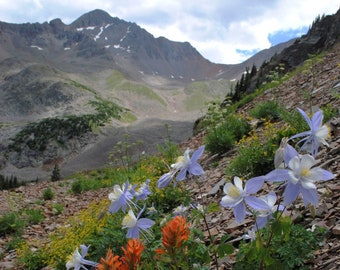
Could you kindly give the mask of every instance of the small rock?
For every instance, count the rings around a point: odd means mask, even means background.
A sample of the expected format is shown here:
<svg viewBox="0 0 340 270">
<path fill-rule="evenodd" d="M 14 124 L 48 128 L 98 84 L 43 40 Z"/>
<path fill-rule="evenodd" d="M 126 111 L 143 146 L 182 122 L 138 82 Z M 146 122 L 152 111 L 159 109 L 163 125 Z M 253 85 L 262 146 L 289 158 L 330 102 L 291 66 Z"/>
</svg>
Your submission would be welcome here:
<svg viewBox="0 0 340 270">
<path fill-rule="evenodd" d="M 333 227 L 332 232 L 335 236 L 336 235 L 340 235 L 340 224 L 337 224 Z"/>
<path fill-rule="evenodd" d="M 208 193 L 208 195 L 215 195 L 221 188 L 226 182 L 226 180 L 225 179 L 221 179 Z"/>
</svg>

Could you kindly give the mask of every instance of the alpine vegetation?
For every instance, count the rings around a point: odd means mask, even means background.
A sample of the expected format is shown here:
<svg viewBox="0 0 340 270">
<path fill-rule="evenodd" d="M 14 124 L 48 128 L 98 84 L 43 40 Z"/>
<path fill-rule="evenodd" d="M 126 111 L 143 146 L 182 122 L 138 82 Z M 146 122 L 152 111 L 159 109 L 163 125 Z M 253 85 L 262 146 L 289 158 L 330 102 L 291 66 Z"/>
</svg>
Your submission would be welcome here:
<svg viewBox="0 0 340 270">
<path fill-rule="evenodd" d="M 92 267 L 99 269 L 208 269 L 212 266 L 219 270 L 219 259 L 234 252 L 233 246 L 227 241 L 230 236 L 226 234 L 217 242 L 208 225 L 206 214 L 210 211 L 216 211 L 216 206 L 210 205 L 203 206 L 199 203 L 187 198 L 170 211 L 165 212 L 161 210 L 162 205 L 159 201 L 176 187 L 183 191 L 186 186 L 185 180 L 196 180 L 198 187 L 206 175 L 198 160 L 203 156 L 205 145 L 195 150 L 188 149 L 169 167 L 169 171 L 164 173 L 155 181 L 148 179 L 140 184 L 131 185 L 128 179 L 123 185 L 114 185 L 113 190 L 108 196 L 110 203 L 107 213 L 116 219 L 122 217 L 121 228 L 125 233 L 126 240 L 120 251 L 107 246 L 106 257 L 101 257 L 97 262 L 84 259 L 90 246 L 80 245 L 82 252 L 76 250 L 66 263 L 66 269 L 88 269 Z M 329 135 L 327 126 L 322 125 L 323 113 L 319 110 L 310 119 L 302 109 L 298 110 L 311 129 L 283 139 L 275 154 L 273 170 L 264 175 L 251 178 L 247 180 L 234 176 L 231 182 L 224 183 L 223 191 L 224 195 L 216 205 L 226 208 L 232 209 L 236 222 L 242 224 L 247 216 L 253 220 L 236 255 L 235 269 L 270 269 L 284 266 L 286 255 L 280 250 L 293 241 L 297 245 L 310 245 L 309 249 L 288 263 L 287 269 L 293 269 L 302 265 L 304 260 L 309 256 L 310 249 L 315 247 L 315 238 L 309 231 L 294 224 L 287 210 L 301 198 L 305 206 L 317 206 L 319 202 L 317 187 L 318 181 L 327 181 L 335 178 L 334 174 L 317 166 L 315 158 L 321 145 L 328 145 L 326 140 Z M 204 224 L 210 240 L 208 246 L 201 241 L 201 233 L 196 224 Z M 171 198 L 179 197 L 179 192 Z M 125 216 L 119 216 L 120 211 Z"/>
</svg>

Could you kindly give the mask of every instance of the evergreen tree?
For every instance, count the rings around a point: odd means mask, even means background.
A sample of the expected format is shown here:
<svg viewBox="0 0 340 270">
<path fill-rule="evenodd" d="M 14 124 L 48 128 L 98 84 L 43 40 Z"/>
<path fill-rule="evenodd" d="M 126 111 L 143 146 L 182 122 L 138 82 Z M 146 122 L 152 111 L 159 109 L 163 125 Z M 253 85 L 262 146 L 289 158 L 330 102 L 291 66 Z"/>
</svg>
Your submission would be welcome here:
<svg viewBox="0 0 340 270">
<path fill-rule="evenodd" d="M 51 181 L 55 182 L 53 181 L 57 181 L 61 179 L 60 172 L 60 170 L 58 165 L 57 163 L 54 167 L 53 172 L 52 170 Z"/>
</svg>

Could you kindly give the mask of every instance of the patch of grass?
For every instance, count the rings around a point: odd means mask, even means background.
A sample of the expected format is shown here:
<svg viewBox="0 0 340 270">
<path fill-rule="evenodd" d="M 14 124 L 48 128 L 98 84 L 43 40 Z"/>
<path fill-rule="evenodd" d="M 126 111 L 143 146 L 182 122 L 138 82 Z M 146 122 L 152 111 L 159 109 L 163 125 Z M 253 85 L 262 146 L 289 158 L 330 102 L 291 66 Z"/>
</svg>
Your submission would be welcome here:
<svg viewBox="0 0 340 270">
<path fill-rule="evenodd" d="M 190 96 L 186 98 L 185 103 L 185 109 L 188 111 L 192 111 L 196 110 L 201 109 L 206 106 L 207 106 L 207 101 L 208 101 L 207 97 L 204 93 L 200 92 L 197 92 L 190 95 Z"/>
<path fill-rule="evenodd" d="M 52 208 L 55 215 L 58 215 L 62 213 L 64 209 L 64 206 L 61 204 L 56 203 L 52 205 Z"/>
<path fill-rule="evenodd" d="M 70 80 L 69 83 L 70 85 L 75 87 L 81 90 L 91 92 L 89 93 L 96 94 L 96 91 L 90 87 L 89 87 L 78 82 L 73 80 Z"/>
<path fill-rule="evenodd" d="M 131 123 L 135 122 L 138 118 L 132 113 L 128 111 L 124 112 L 121 115 L 120 121 L 123 122 L 127 123 Z"/>
<path fill-rule="evenodd" d="M 117 70 L 114 70 L 110 76 L 106 79 L 106 84 L 107 82 L 108 87 L 113 88 L 114 88 L 118 85 L 122 83 L 125 79 L 125 78 L 122 73 Z"/>
<path fill-rule="evenodd" d="M 167 103 L 154 91 L 152 89 L 141 84 L 134 83 L 129 81 L 125 81 L 127 82 L 123 82 L 119 87 L 119 90 L 124 92 L 125 91 L 132 93 L 132 94 L 142 96 L 148 99 L 150 99 L 158 101 L 162 106 L 166 107 L 167 105 Z"/>
</svg>

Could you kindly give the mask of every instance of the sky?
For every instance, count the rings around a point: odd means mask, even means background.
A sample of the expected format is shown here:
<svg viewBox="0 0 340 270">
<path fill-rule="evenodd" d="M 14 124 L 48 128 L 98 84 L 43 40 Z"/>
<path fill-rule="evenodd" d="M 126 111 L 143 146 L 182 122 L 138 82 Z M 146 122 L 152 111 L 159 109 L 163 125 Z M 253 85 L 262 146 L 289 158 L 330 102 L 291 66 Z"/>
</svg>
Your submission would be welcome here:
<svg viewBox="0 0 340 270">
<path fill-rule="evenodd" d="M 277 44 L 305 34 L 318 16 L 335 14 L 340 7 L 340 3 L 336 0 L 124 0 L 14 0 L 0 0 L 0 21 L 11 23 L 38 23 L 48 22 L 58 17 L 66 24 L 70 24 L 82 15 L 95 9 L 101 9 L 107 12 L 112 16 L 126 21 L 135 23 L 150 33 L 156 38 L 162 36 L 173 41 L 188 42 L 199 51 L 202 56 L 214 63 L 233 64 L 243 62 L 257 52 Z"/>
</svg>

